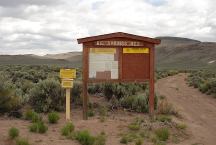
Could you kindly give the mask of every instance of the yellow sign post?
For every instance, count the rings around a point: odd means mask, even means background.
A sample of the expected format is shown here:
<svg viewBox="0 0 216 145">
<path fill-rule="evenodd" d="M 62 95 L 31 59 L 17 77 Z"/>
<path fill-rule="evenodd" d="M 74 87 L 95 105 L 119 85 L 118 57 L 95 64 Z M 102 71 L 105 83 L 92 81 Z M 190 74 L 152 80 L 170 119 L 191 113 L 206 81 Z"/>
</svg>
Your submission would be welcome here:
<svg viewBox="0 0 216 145">
<path fill-rule="evenodd" d="M 60 78 L 63 79 L 71 79 L 76 78 L 76 69 L 60 69 Z"/>
<path fill-rule="evenodd" d="M 61 69 L 60 72 L 60 77 L 62 80 L 61 84 L 63 88 L 66 88 L 66 120 L 68 120 L 68 122 L 71 118 L 70 117 L 70 89 L 73 88 L 73 79 L 76 78 L 76 69 Z"/>
</svg>

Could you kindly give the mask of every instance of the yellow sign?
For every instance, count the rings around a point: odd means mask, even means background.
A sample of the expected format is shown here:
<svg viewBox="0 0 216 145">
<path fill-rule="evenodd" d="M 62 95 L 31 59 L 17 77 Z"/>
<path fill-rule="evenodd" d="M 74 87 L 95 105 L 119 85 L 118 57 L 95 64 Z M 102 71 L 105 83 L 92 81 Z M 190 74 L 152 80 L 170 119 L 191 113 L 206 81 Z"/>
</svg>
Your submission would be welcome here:
<svg viewBox="0 0 216 145">
<path fill-rule="evenodd" d="M 60 78 L 65 79 L 71 79 L 76 78 L 76 69 L 60 69 Z"/>
<path fill-rule="evenodd" d="M 115 54 L 116 52 L 116 48 L 90 48 L 90 52 L 92 53 L 101 54 Z"/>
<path fill-rule="evenodd" d="M 123 53 L 149 53 L 149 48 L 123 48 Z"/>
<path fill-rule="evenodd" d="M 61 84 L 63 88 L 73 88 L 73 80 L 71 79 L 72 80 L 68 80 L 64 79 L 66 80 L 63 79 Z"/>
</svg>

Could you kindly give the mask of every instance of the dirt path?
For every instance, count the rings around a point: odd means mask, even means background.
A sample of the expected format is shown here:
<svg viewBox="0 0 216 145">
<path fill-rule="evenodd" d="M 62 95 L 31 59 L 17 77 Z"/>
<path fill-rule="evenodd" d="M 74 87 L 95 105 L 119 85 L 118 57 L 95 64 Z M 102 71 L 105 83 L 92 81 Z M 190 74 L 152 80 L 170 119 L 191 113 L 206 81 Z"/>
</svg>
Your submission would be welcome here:
<svg viewBox="0 0 216 145">
<path fill-rule="evenodd" d="M 192 133 L 192 139 L 182 144 L 189 145 L 195 144 L 198 145 L 216 145 L 216 99 L 215 99 L 210 96 L 200 93 L 198 90 L 191 87 L 188 87 L 185 80 L 188 76 L 185 74 L 177 74 L 179 75 L 169 77 L 159 80 L 156 84 L 156 91 L 158 94 L 166 96 L 168 100 L 178 108 L 183 117 L 184 122 L 186 123 L 189 129 Z"/>
</svg>

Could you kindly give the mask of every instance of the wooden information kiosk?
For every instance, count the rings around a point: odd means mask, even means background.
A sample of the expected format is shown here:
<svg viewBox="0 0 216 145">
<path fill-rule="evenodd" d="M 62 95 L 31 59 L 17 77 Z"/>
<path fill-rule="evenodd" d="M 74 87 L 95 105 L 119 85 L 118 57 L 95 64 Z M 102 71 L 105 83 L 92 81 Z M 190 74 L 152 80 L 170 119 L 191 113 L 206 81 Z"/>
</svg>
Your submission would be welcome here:
<svg viewBox="0 0 216 145">
<path fill-rule="evenodd" d="M 154 114 L 154 75 L 155 45 L 160 44 L 160 40 L 146 37 L 129 34 L 128 33 L 116 32 L 118 33 L 113 33 L 83 38 L 78 39 L 78 43 L 83 45 L 83 118 L 87 119 L 88 104 L 88 100 L 87 87 L 88 83 L 103 82 L 144 82 L 149 81 L 149 90 L 150 94 L 149 99 L 149 110 L 150 114 Z"/>
</svg>

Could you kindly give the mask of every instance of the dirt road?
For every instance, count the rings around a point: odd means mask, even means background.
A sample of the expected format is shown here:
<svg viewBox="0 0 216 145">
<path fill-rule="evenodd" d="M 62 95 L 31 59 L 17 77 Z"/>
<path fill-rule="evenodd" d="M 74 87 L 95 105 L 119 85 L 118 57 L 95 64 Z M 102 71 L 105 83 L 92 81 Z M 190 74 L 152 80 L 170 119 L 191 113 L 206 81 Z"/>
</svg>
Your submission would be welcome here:
<svg viewBox="0 0 216 145">
<path fill-rule="evenodd" d="M 187 76 L 186 74 L 177 74 L 179 75 L 169 77 L 159 80 L 156 84 L 156 91 L 158 94 L 166 96 L 167 99 L 175 106 L 179 109 L 180 114 L 182 114 L 184 122 L 187 124 L 188 128 L 192 133 L 192 137 L 188 142 L 188 140 L 184 143 L 182 144 L 189 145 L 195 144 L 198 145 L 216 145 L 216 99 L 210 96 L 201 93 L 196 89 L 192 87 L 188 87 L 185 80 Z"/>
</svg>

